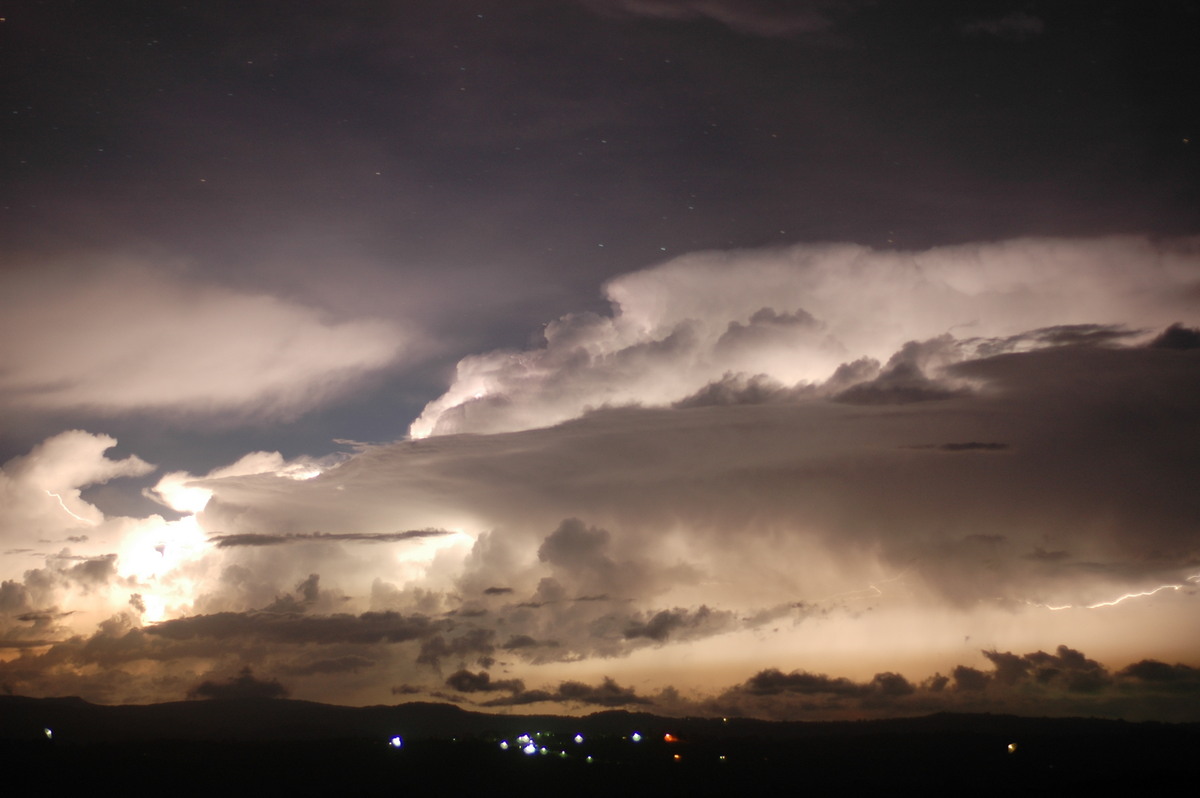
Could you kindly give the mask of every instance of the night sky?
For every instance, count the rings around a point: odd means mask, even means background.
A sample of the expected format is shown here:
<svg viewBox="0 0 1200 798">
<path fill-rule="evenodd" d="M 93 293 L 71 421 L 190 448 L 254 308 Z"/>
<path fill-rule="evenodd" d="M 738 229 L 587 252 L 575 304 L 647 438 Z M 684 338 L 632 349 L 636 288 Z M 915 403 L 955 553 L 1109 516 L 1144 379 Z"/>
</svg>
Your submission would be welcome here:
<svg viewBox="0 0 1200 798">
<path fill-rule="evenodd" d="M 625 706 L 670 714 L 740 714 L 774 718 L 877 717 L 952 709 L 1200 720 L 1200 82 L 1200 10 L 1191 2 L 872 2 L 868 0 L 206 0 L 202 2 L 0 2 L 0 690 L 135 704 L 238 692 L 350 704 L 427 700 L 561 712 Z"/>
</svg>

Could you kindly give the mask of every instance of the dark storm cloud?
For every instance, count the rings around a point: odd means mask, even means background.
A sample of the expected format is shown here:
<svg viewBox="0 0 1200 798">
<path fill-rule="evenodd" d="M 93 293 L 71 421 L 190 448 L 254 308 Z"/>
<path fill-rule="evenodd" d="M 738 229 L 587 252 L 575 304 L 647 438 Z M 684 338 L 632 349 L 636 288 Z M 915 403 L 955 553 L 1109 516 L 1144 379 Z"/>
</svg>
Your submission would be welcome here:
<svg viewBox="0 0 1200 798">
<path fill-rule="evenodd" d="M 874 694 L 888 698 L 910 695 L 916 692 L 916 687 L 903 676 L 899 674 L 888 672 L 876 673 L 869 684 L 870 694 Z"/>
<path fill-rule="evenodd" d="M 117 555 L 111 554 L 100 557 L 85 558 L 84 561 L 60 572 L 64 578 L 87 585 L 106 584 L 117 576 L 116 565 Z"/>
<path fill-rule="evenodd" d="M 1152 660 L 1143 660 L 1126 667 L 1116 674 L 1118 678 L 1137 680 L 1142 683 L 1156 686 L 1165 690 L 1174 692 L 1200 694 L 1200 669 L 1181 664 L 1170 665 Z"/>
<path fill-rule="evenodd" d="M 160 635 L 140 626 L 137 620 L 126 613 L 102 622 L 90 637 L 79 636 L 42 646 L 37 652 L 26 649 L 22 657 L 0 666 L 0 678 L 22 686 L 25 693 L 54 694 L 54 684 L 94 700 L 119 703 L 123 694 L 140 702 L 162 699 L 153 694 L 161 689 L 180 697 L 196 686 L 195 662 L 214 662 L 209 681 L 221 686 L 212 674 L 232 674 L 242 667 L 288 675 L 295 686 L 363 678 L 379 667 L 391 674 L 412 671 L 416 646 L 406 647 L 394 632 L 380 634 L 308 633 L 263 633 L 260 623 L 253 634 L 225 623 L 218 628 L 206 628 L 201 635 Z M 133 674 L 150 666 L 158 673 L 157 686 L 138 682 Z M 336 624 L 343 619 L 326 618 Z"/>
<path fill-rule="evenodd" d="M 21 581 L 5 579 L 0 585 L 0 638 L 29 639 L 34 637 L 52 638 L 68 634 L 71 623 L 62 623 L 81 610 L 59 610 L 56 605 L 77 596 L 85 600 L 97 600 L 113 586 L 123 583 L 116 570 L 117 555 L 107 555 L 99 557 L 79 557 L 61 554 L 46 556 L 46 567 L 26 570 Z"/>
<path fill-rule="evenodd" d="M 1012 689 L 1013 686 L 1034 684 L 1064 692 L 1096 694 L 1115 683 L 1113 677 L 1103 665 L 1066 646 L 1059 645 L 1054 654 L 1039 651 L 1021 656 L 1010 652 L 982 651 L 983 655 L 993 664 L 994 671 L 990 674 L 963 666 L 955 668 L 954 677 L 959 690 L 985 690 L 990 683 Z"/>
<path fill-rule="evenodd" d="M 1179 349 L 1193 349 L 1200 348 L 1200 330 L 1186 327 L 1177 323 L 1172 325 L 1148 344 L 1154 348 Z"/>
<path fill-rule="evenodd" d="M 3 580 L 0 584 L 0 613 L 13 614 L 26 610 L 30 605 L 30 599 L 28 589 L 21 583 L 11 580 Z"/>
<path fill-rule="evenodd" d="M 563 703 L 569 705 L 585 705 L 609 707 L 616 707 L 636 705 L 649 705 L 654 703 L 652 699 L 638 695 L 634 689 L 620 686 L 615 680 L 605 677 L 599 685 L 591 685 L 577 681 L 564 681 L 554 690 L 540 689 L 514 692 L 511 696 L 489 700 L 480 705 L 487 707 L 515 706 L 546 702 Z"/>
<path fill-rule="evenodd" d="M 413 685 L 405 684 L 391 687 L 391 695 L 416 695 L 425 692 L 423 688 Z"/>
<path fill-rule="evenodd" d="M 189 691 L 188 698 L 195 699 L 237 699 L 286 698 L 290 692 L 275 679 L 260 679 L 254 676 L 251 668 L 247 667 L 236 677 L 224 682 L 219 682 L 208 680 L 202 682 Z"/>
<path fill-rule="evenodd" d="M 734 619 L 731 613 L 711 610 L 708 606 L 701 605 L 697 610 L 691 611 L 678 608 L 660 611 L 649 616 L 646 620 L 632 619 L 623 632 L 626 639 L 644 638 L 662 643 L 669 638 L 677 640 L 692 637 L 705 637 L 728 630 L 733 624 Z"/>
<path fill-rule="evenodd" d="M 657 709 L 674 714 L 742 715 L 777 719 L 879 717 L 925 714 L 941 711 L 1004 712 L 1045 716 L 1150 717 L 1163 714 L 1181 722 L 1197 719 L 1195 708 L 1181 706 L 1180 699 L 1200 693 L 1200 681 L 1194 668 L 1146 659 L 1114 673 L 1076 651 L 1060 645 L 1054 654 L 1038 651 L 1023 655 L 993 651 L 980 652 L 993 664 L 990 671 L 959 664 L 950 669 L 951 677 L 936 674 L 916 683 L 894 672 L 879 672 L 868 681 L 860 681 L 799 670 L 788 673 L 770 667 L 712 698 L 695 701 L 683 699 L 668 689 L 654 697 Z"/>
<path fill-rule="evenodd" d="M 615 564 L 602 553 L 611 537 L 607 530 L 587 527 L 577 518 L 563 520 L 559 528 L 548 536 L 538 550 L 538 559 L 571 571 L 594 570 L 609 571 L 615 568 Z"/>
<path fill-rule="evenodd" d="M 26 584 L 12 580 L 3 580 L 0 584 L 0 645 L 15 648 L 41 644 L 67 632 L 68 628 L 56 622 L 70 617 L 73 611 L 61 611 L 56 607 L 39 606 Z"/>
<path fill-rule="evenodd" d="M 588 526 L 579 518 L 566 518 L 537 548 L 538 560 L 550 566 L 554 576 L 540 580 L 535 598 L 537 604 L 552 604 L 560 602 L 603 602 L 614 598 L 625 599 L 648 592 L 670 580 L 688 578 L 689 574 L 685 567 L 665 568 L 660 564 L 642 558 L 617 560 L 609 556 L 611 534 L 607 529 Z M 567 613 L 592 611 L 565 609 Z"/>
<path fill-rule="evenodd" d="M 452 674 L 446 679 L 445 684 L 457 691 L 463 693 L 507 691 L 517 694 L 524 692 L 524 683 L 519 679 L 505 679 L 493 680 L 488 672 L 484 671 L 476 673 L 463 669 Z"/>
<path fill-rule="evenodd" d="M 442 536 L 452 534 L 446 530 L 434 529 L 425 529 L 386 533 L 296 533 L 283 535 L 247 533 L 230 535 L 211 535 L 209 540 L 221 548 L 245 546 L 272 546 L 314 542 L 318 543 L 331 542 L 353 542 L 386 543 Z"/>
<path fill-rule="evenodd" d="M 369 612 L 358 615 L 303 616 L 262 612 L 254 613 L 225 612 L 212 615 L 192 616 L 165 621 L 146 628 L 147 634 L 178 641 L 198 639 L 222 639 L 243 637 L 288 644 L 353 642 L 359 644 L 382 642 L 394 643 L 425 638 L 444 627 L 443 623 L 420 616 L 405 616 L 392 612 Z"/>
<path fill-rule="evenodd" d="M 68 617 L 76 611 L 59 612 L 45 611 L 43 612 L 36 612 L 26 613 L 16 616 L 16 620 L 23 622 L 42 623 Z"/>
<path fill-rule="evenodd" d="M 1033 348 L 1060 346 L 1092 346 L 1124 343 L 1142 336 L 1145 331 L 1128 329 L 1116 324 L 1072 324 L 1052 326 L 994 339 L 971 342 L 980 356 L 988 356 Z"/>
<path fill-rule="evenodd" d="M 768 669 L 758 673 L 745 683 L 745 689 L 752 694 L 768 695 L 786 692 L 808 694 L 806 693 L 853 696 L 861 695 L 865 688 L 844 678 L 831 678 L 822 674 L 815 674 L 799 671 L 786 674 L 776 669 Z"/>
<path fill-rule="evenodd" d="M 538 643 L 535 639 L 527 635 L 514 635 L 500 647 L 506 650 L 514 650 L 524 648 L 534 647 L 542 644 Z"/>
<path fill-rule="evenodd" d="M 442 660 L 454 658 L 460 659 L 473 656 L 478 659 L 487 657 L 494 652 L 495 631 L 490 629 L 474 628 L 453 636 L 436 634 L 423 641 L 415 662 L 440 668 Z"/>
</svg>

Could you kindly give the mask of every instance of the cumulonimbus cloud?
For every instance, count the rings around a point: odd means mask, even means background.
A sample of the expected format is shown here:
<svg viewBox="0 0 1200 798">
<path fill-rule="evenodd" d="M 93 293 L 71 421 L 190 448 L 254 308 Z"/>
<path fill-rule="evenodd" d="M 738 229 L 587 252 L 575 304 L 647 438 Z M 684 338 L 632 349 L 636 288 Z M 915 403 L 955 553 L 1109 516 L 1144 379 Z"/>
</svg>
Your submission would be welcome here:
<svg viewBox="0 0 1200 798">
<path fill-rule="evenodd" d="M 656 707 L 793 717 L 814 703 L 829 713 L 993 708 L 1043 690 L 1113 706 L 1134 681 L 1169 692 L 1174 674 L 1192 681 L 1195 652 L 1190 636 L 1200 575 L 1195 568 L 1198 464 L 1190 447 L 1200 420 L 1195 319 L 1197 264 L 1192 242 L 1029 241 L 903 254 L 837 246 L 698 256 L 613 281 L 613 315 L 572 317 L 550 326 L 543 349 L 480 356 L 475 374 L 494 401 L 437 415 L 449 432 L 456 412 L 474 432 L 512 424 L 515 431 L 428 437 L 361 447 L 348 459 L 292 461 L 261 451 L 199 477 L 179 471 L 162 477 L 150 494 L 186 519 L 113 519 L 63 493 L 69 514 L 33 483 L 19 460 L 5 474 L 58 542 L 54 547 L 22 542 L 43 564 L 0 585 L 5 644 L 22 653 L 0 675 L 24 691 L 65 690 L 136 701 L 149 689 L 118 678 L 120 668 L 159 673 L 158 693 L 177 698 L 198 683 L 249 664 L 266 677 L 284 674 L 295 696 L 370 702 L 395 683 L 435 697 L 449 685 L 456 700 L 564 706 L 633 704 L 672 683 L 694 698 L 655 697 Z M 71 487 L 147 468 L 138 461 L 101 461 L 110 440 L 80 434 L 61 442 L 80 462 L 53 484 Z M 961 664 L 927 684 L 920 678 L 948 662 Z M 1107 666 L 1149 661 L 1126 678 Z M 721 695 L 713 692 L 748 673 L 758 675 Z M 196 670 L 199 659 L 218 661 L 219 671 Z M 697 663 L 685 684 L 679 662 Z"/>
</svg>

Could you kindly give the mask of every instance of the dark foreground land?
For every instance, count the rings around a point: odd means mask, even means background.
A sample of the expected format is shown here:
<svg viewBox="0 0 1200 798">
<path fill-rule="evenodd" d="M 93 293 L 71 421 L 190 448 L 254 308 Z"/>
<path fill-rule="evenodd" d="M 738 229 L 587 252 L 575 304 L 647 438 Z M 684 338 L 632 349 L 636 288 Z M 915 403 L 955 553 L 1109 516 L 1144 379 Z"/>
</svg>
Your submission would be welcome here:
<svg viewBox="0 0 1200 798">
<path fill-rule="evenodd" d="M 103 707 L 71 699 L 0 698 L 0 763 L 7 794 L 59 795 L 106 786 L 125 795 L 573 795 L 618 796 L 823 794 L 907 787 L 988 795 L 1104 789 L 1139 792 L 1189 783 L 1200 758 L 1200 725 L 1140 724 L 1101 720 L 1024 718 L 989 715 L 937 715 L 915 719 L 834 723 L 772 723 L 734 719 L 673 719 L 623 712 L 603 712 L 584 718 L 479 714 L 444 705 L 412 704 L 390 707 L 346 708 L 291 701 L 207 701 L 137 707 Z"/>
</svg>

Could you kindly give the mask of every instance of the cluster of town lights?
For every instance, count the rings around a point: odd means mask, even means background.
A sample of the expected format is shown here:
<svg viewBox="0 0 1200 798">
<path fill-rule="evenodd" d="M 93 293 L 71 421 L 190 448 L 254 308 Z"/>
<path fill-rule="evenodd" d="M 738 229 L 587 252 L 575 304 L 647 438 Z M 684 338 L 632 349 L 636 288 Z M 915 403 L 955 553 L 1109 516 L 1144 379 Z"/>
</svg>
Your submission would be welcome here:
<svg viewBox="0 0 1200 798">
<path fill-rule="evenodd" d="M 553 743 L 553 735 L 549 733 L 537 732 L 532 734 L 524 733 L 515 738 L 515 743 L 511 743 L 506 739 L 499 741 L 499 748 L 505 751 L 515 747 L 523 753 L 530 756 L 537 755 L 547 756 L 553 753 L 562 759 L 570 756 L 565 748 L 554 751 L 544 743 Z M 643 741 L 644 737 L 638 730 L 629 734 L 627 739 L 635 744 Z M 664 743 L 675 743 L 680 742 L 680 738 L 673 734 L 667 732 L 663 737 Z M 582 745 L 586 740 L 581 732 L 570 738 L 576 745 Z M 587 755 L 584 760 L 590 763 L 595 761 L 593 755 Z M 681 754 L 674 754 L 671 758 L 675 761 L 681 761 Z"/>
<path fill-rule="evenodd" d="M 532 735 L 523 734 L 516 738 L 517 745 L 525 755 L 548 755 L 552 752 L 544 745 L 539 745 L 538 739 L 548 735 L 542 732 L 536 732 Z M 502 740 L 498 746 L 503 750 L 509 750 L 511 746 L 508 740 Z M 583 734 L 576 734 L 572 740 L 577 744 L 582 744 L 584 740 Z M 565 750 L 560 750 L 556 753 L 561 759 L 568 756 Z M 588 756 L 585 761 L 592 762 L 594 757 Z"/>
</svg>

